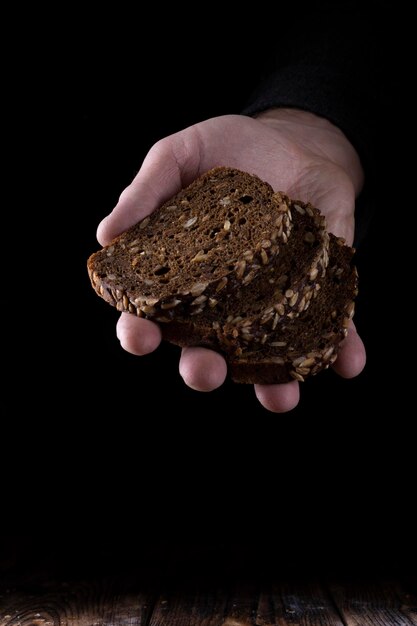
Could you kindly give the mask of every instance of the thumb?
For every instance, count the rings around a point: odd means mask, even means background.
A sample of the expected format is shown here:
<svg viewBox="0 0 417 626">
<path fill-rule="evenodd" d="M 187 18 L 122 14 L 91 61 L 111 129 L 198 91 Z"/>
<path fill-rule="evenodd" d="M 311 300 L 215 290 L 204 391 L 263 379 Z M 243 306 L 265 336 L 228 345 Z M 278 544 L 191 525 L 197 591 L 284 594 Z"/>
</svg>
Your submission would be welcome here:
<svg viewBox="0 0 417 626">
<path fill-rule="evenodd" d="M 132 182 L 122 193 L 117 204 L 113 210 L 99 225 L 97 231 L 97 239 L 101 245 L 106 245 L 116 236 L 142 219 L 198 176 L 200 160 L 200 146 L 197 133 L 191 127 L 160 141 L 153 146 L 147 155 L 140 170 Z"/>
</svg>

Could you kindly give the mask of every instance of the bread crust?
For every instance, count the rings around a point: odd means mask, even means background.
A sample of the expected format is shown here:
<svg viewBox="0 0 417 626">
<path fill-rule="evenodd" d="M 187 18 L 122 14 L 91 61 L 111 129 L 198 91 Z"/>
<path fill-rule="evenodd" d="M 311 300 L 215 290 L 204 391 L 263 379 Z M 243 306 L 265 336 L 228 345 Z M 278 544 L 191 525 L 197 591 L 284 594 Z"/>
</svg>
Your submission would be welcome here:
<svg viewBox="0 0 417 626">
<path fill-rule="evenodd" d="M 241 383 L 275 384 L 296 380 L 300 382 L 330 366 L 336 358 L 354 312 L 354 300 L 357 294 L 357 273 L 352 261 L 354 250 L 345 244 L 344 240 L 328 234 L 324 218 L 316 208 L 277 192 L 258 178 L 231 168 L 220 167 L 206 173 L 144 220 L 115 239 L 112 243 L 90 257 L 88 269 L 92 284 L 98 294 L 117 309 L 160 322 L 164 339 L 181 346 L 203 346 L 224 353 L 232 380 Z M 167 272 L 158 272 L 159 267 L 169 267 Z"/>
<path fill-rule="evenodd" d="M 177 317 L 198 315 L 220 296 L 232 292 L 241 285 L 249 285 L 263 268 L 269 264 L 287 242 L 291 231 L 291 214 L 285 200 L 280 194 L 275 194 L 271 186 L 257 177 L 232 168 L 220 167 L 211 170 L 196 180 L 143 220 L 116 238 L 107 246 L 90 257 L 87 266 L 92 285 L 99 296 L 118 309 L 161 322 L 168 322 Z"/>
</svg>

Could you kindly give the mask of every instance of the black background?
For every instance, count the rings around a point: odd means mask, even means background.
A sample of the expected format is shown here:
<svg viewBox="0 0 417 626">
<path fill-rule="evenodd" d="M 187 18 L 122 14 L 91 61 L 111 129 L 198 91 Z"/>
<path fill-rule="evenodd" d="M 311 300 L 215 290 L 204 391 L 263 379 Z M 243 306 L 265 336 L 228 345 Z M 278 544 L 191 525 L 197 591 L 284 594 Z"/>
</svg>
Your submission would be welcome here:
<svg viewBox="0 0 417 626">
<path fill-rule="evenodd" d="M 412 504 L 415 447 L 411 433 L 408 380 L 411 375 L 405 325 L 395 320 L 402 292 L 399 278 L 404 263 L 400 250 L 392 255 L 393 208 L 399 197 L 394 190 L 401 169 L 395 132 L 382 140 L 377 171 L 381 179 L 373 191 L 378 210 L 357 259 L 361 282 L 356 322 L 368 348 L 368 367 L 357 380 L 343 381 L 330 372 L 303 385 L 300 407 L 285 415 L 270 414 L 257 403 L 252 388 L 228 383 L 214 393 L 201 395 L 185 387 L 177 373 L 178 349 L 165 344 L 154 354 L 138 359 L 122 351 L 113 331 L 118 314 L 95 296 L 89 284 L 85 259 L 96 249 L 95 230 L 100 219 L 109 212 L 156 140 L 195 122 L 219 114 L 239 112 L 263 72 L 259 71 L 280 33 L 269 26 L 264 40 L 252 38 L 257 16 L 248 13 L 246 29 L 212 20 L 203 30 L 169 27 L 170 15 L 162 26 L 157 17 L 137 20 L 122 34 L 118 25 L 71 15 L 56 31 L 27 83 L 34 80 L 46 119 L 37 129 L 42 138 L 35 151 L 47 155 L 47 163 L 30 160 L 35 179 L 25 230 L 32 242 L 27 302 L 19 306 L 7 379 L 21 384 L 21 393 L 5 391 L 7 414 L 3 424 L 3 538 L 38 556 L 48 552 L 84 564 L 104 554 L 123 562 L 154 551 L 198 555 L 247 555 L 248 570 L 267 571 L 269 567 L 305 571 L 402 571 L 412 568 L 416 545 Z M 142 38 L 151 29 L 155 33 L 153 46 Z M 296 34 L 296 24 L 288 18 L 289 27 Z"/>
</svg>

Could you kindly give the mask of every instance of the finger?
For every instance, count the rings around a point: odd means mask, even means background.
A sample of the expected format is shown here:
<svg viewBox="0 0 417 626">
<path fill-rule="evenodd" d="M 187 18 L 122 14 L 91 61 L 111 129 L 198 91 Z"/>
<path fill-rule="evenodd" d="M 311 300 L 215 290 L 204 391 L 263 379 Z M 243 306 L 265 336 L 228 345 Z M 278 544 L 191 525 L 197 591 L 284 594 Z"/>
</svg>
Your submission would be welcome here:
<svg viewBox="0 0 417 626">
<path fill-rule="evenodd" d="M 166 200 L 171 197 L 198 175 L 200 156 L 198 136 L 191 127 L 156 143 L 146 157 L 139 172 L 133 181 L 122 193 L 118 203 L 110 215 L 103 219 L 97 230 L 97 238 L 101 245 L 106 245 L 116 236 L 145 217 Z"/>
<path fill-rule="evenodd" d="M 356 328 L 353 322 L 351 322 L 347 337 L 342 343 L 338 357 L 334 363 L 333 368 L 338 374 L 344 378 L 352 378 L 358 375 L 363 369 L 366 363 L 366 353 L 364 345 L 356 330 Z"/>
<path fill-rule="evenodd" d="M 300 398 L 299 384 L 295 381 L 283 384 L 263 385 L 255 384 L 255 392 L 259 401 L 263 407 L 270 411 L 278 413 L 283 413 L 291 410 L 296 407 Z"/>
<path fill-rule="evenodd" d="M 191 347 L 182 349 L 179 367 L 180 374 L 186 384 L 194 390 L 207 392 L 215 389 L 222 385 L 225 380 L 227 373 L 227 367 L 224 359 L 220 354 L 205 348 Z"/>
<path fill-rule="evenodd" d="M 155 350 L 159 345 L 161 341 L 161 332 L 159 326 L 149 320 L 139 318 L 127 313 L 123 313 L 117 322 L 116 333 L 118 338 L 122 346 L 126 351 L 136 355 L 145 355 Z"/>
</svg>

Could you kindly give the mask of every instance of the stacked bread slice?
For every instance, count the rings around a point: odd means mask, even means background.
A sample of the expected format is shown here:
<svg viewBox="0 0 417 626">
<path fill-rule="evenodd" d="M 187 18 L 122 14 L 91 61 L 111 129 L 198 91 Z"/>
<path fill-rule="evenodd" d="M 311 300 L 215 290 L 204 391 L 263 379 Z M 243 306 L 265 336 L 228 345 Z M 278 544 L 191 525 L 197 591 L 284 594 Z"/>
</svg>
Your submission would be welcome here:
<svg viewBox="0 0 417 626">
<path fill-rule="evenodd" d="M 181 346 L 202 345 L 222 352 L 227 359 L 232 377 L 236 382 L 259 383 L 285 382 L 294 379 L 301 381 L 326 367 L 335 360 L 340 342 L 346 336 L 348 323 L 354 312 L 354 299 L 357 293 L 357 275 L 352 263 L 353 250 L 341 240 L 327 233 L 324 217 L 311 205 L 293 201 L 256 177 L 232 168 L 219 167 L 206 173 L 145 219 L 115 239 L 112 243 L 90 257 L 88 267 L 91 282 L 98 294 L 118 309 L 161 322 L 164 338 Z"/>
<path fill-rule="evenodd" d="M 271 192 L 271 187 L 257 178 L 230 168 L 218 168 L 199 178 L 156 211 L 115 239 L 111 244 L 89 258 L 88 267 L 93 286 L 102 297 L 122 311 L 127 311 L 161 322 L 167 322 L 182 315 L 197 315 L 227 293 L 231 293 L 241 285 L 249 285 L 263 267 L 268 265 L 288 240 L 291 230 L 291 217 L 288 205 Z"/>
</svg>

